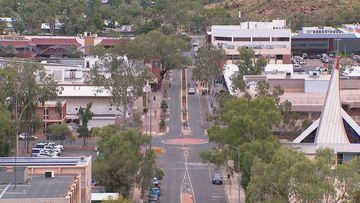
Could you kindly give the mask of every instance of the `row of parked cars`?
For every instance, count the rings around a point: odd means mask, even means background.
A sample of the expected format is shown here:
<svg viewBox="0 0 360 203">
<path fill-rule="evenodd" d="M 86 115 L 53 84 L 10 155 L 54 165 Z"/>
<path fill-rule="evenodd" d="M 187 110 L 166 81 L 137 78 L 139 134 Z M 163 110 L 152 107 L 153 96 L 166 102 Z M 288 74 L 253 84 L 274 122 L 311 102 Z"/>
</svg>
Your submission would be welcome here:
<svg viewBox="0 0 360 203">
<path fill-rule="evenodd" d="M 149 199 L 148 202 L 151 203 L 158 203 L 160 200 L 161 191 L 160 186 L 160 180 L 159 182 L 158 178 L 154 177 L 152 180 L 152 186 L 150 188 L 149 193 L 149 197 L 148 195 Z"/>
<path fill-rule="evenodd" d="M 33 157 L 59 157 L 63 151 L 64 149 L 63 145 L 57 145 L 56 143 L 52 142 L 47 142 L 49 143 L 44 142 L 40 142 L 36 144 L 36 147 L 32 148 L 31 155 Z"/>
</svg>

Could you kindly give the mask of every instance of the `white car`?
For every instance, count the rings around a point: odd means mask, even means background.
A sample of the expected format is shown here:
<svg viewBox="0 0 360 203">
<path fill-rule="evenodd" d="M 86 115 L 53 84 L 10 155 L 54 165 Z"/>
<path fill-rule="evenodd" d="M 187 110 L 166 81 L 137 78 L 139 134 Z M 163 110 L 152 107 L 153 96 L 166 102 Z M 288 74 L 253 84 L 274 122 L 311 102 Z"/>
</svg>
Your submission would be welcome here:
<svg viewBox="0 0 360 203">
<path fill-rule="evenodd" d="M 64 149 L 63 145 L 56 145 L 56 143 L 54 142 L 50 142 L 49 141 L 48 146 L 53 147 L 57 149 L 60 149 L 62 152 Z"/>
<path fill-rule="evenodd" d="M 22 133 L 18 135 L 18 139 L 21 140 L 25 140 L 27 136 L 27 139 L 34 140 L 38 139 L 37 138 L 36 136 L 32 135 L 31 134 L 30 138 L 28 133 Z"/>
<path fill-rule="evenodd" d="M 195 88 L 190 87 L 188 90 L 188 94 L 195 94 Z"/>
</svg>

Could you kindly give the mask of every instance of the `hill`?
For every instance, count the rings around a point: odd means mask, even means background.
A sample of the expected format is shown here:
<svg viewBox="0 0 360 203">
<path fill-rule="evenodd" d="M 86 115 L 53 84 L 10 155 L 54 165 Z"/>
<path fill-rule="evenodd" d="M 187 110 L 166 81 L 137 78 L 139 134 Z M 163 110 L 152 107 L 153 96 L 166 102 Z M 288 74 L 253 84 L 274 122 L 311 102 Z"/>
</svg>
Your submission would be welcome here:
<svg viewBox="0 0 360 203">
<path fill-rule="evenodd" d="M 291 20 L 293 29 L 298 28 L 302 24 L 303 26 L 330 25 L 337 25 L 343 23 L 347 23 L 360 22 L 360 0 L 232 0 L 216 5 L 218 6 L 222 6 L 234 15 L 237 15 L 238 10 L 242 11 L 243 20 L 261 20 L 284 19 Z"/>
</svg>

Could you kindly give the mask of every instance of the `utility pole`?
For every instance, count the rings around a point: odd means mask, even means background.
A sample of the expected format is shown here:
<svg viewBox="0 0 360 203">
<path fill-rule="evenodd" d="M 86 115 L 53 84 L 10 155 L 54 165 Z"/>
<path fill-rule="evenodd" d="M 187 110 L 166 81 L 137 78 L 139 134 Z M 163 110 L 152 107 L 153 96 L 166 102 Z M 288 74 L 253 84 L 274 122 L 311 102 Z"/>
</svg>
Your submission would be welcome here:
<svg viewBox="0 0 360 203">
<path fill-rule="evenodd" d="M 152 106 L 151 103 L 150 95 L 151 93 L 151 85 L 147 84 L 146 90 L 147 88 L 148 99 L 147 97 L 148 101 L 149 115 L 149 132 L 150 130 L 149 134 L 151 138 L 152 136 L 152 125 L 151 110 L 152 110 L 151 107 Z M 150 149 L 151 147 L 151 142 L 150 144 Z"/>
</svg>

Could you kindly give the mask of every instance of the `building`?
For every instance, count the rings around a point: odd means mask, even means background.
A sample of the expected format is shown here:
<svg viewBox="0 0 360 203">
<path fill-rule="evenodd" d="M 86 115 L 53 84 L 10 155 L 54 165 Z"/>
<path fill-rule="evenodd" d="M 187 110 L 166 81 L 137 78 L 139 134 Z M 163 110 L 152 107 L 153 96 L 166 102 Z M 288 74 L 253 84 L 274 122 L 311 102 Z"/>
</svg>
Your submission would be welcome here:
<svg viewBox="0 0 360 203">
<path fill-rule="evenodd" d="M 72 202 L 91 203 L 92 157 L 80 157 L 76 158 L 72 157 L 48 158 L 30 157 L 18 157 L 16 161 L 17 178 L 16 182 L 19 183 L 23 182 L 27 185 L 22 187 L 17 187 L 19 190 L 24 189 L 28 189 L 24 196 L 21 196 L 23 193 L 12 194 L 14 195 L 9 194 L 8 198 L 25 198 L 30 200 L 22 201 L 10 201 L 11 202 L 25 202 L 68 203 Z M 0 157 L 0 168 L 4 168 L 0 174 L 5 172 L 10 173 L 14 170 L 15 161 L 14 157 Z M 11 186 L 15 183 L 11 176 L 7 175 L 8 179 L 0 183 L 0 189 L 4 191 L 11 181 Z M 43 178 L 46 172 L 52 173 L 53 179 L 47 179 Z M 81 201 L 68 201 L 68 192 L 70 197 L 75 197 Z M 34 182 L 30 182 L 30 187 L 27 183 L 28 177 L 33 177 Z M 2 200 L 4 196 L 0 196 L 0 203 L 9 201 L 4 201 Z M 52 199 L 46 199 L 48 194 Z M 35 194 L 28 194 L 33 190 Z M 42 201 L 37 201 L 39 197 Z M 64 198 L 63 194 L 67 194 Z M 51 190 L 52 187 L 54 191 Z"/>
<path fill-rule="evenodd" d="M 333 149 L 337 157 L 338 163 L 351 159 L 356 156 L 360 156 L 360 127 L 346 112 L 342 107 L 340 100 L 339 84 L 340 67 L 338 59 L 337 62 L 337 66 L 332 72 L 330 82 L 328 87 L 324 104 L 322 110 L 320 118 L 318 119 L 298 136 L 298 137 L 288 145 L 301 151 L 310 156 L 314 156 L 317 149 L 325 147 Z"/>
<path fill-rule="evenodd" d="M 325 27 L 304 27 L 296 33 L 291 36 L 291 50 L 294 55 L 300 55 L 306 53 L 311 57 L 315 57 L 314 54 L 329 53 L 327 54 L 336 52 L 338 43 L 339 45 L 339 51 L 345 53 L 360 53 L 360 48 L 359 50 L 360 42 L 360 25 L 353 25 L 345 24 L 341 28 Z"/>
<path fill-rule="evenodd" d="M 94 114 L 93 118 L 89 121 L 88 126 L 90 129 L 94 127 L 102 127 L 111 124 L 115 124 L 116 117 L 122 115 L 122 107 L 117 107 L 111 103 L 111 94 L 107 91 L 99 92 L 100 88 L 95 86 L 79 85 L 61 85 L 62 92 L 58 96 L 59 98 L 67 101 L 67 107 L 66 118 L 69 122 L 73 122 L 78 123 L 79 121 L 78 114 L 80 107 L 86 108 L 87 103 L 92 102 L 92 106 L 91 110 Z"/>
<path fill-rule="evenodd" d="M 16 183 L 16 187 L 14 187 L 15 184 L 13 171 L 9 172 L 4 168 L 0 168 L 0 178 L 0 203 L 10 203 L 14 202 L 29 203 L 41 202 L 42 203 L 74 203 L 81 202 L 80 176 L 76 175 L 53 175 L 49 171 L 50 175 L 45 174 L 28 176 L 23 174 L 26 173 L 26 168 L 21 168 L 16 170 L 20 177 L 18 177 Z"/>
<path fill-rule="evenodd" d="M 49 36 L 45 35 L 43 36 L 19 36 L 15 35 L 3 36 L 0 37 L 0 55 L 2 49 L 11 47 L 15 49 L 15 56 L 23 58 L 46 57 L 46 58 L 53 57 L 68 57 L 72 56 L 75 52 L 79 51 L 86 54 L 91 50 L 89 49 L 97 45 L 102 45 L 105 47 L 111 47 L 116 45 L 120 43 L 120 38 L 99 37 L 95 34 L 86 32 L 83 34 L 79 34 L 76 36 Z"/>
<path fill-rule="evenodd" d="M 285 20 L 274 20 L 271 22 L 241 22 L 240 25 L 215 25 L 211 26 L 211 30 L 207 33 L 208 37 L 207 41 L 214 46 L 220 47 L 224 49 L 228 60 L 235 60 L 239 58 L 239 54 L 237 50 L 240 47 L 248 47 L 254 49 L 256 56 L 262 56 L 268 58 L 269 63 L 276 63 L 291 64 L 291 31 L 287 26 Z"/>
<path fill-rule="evenodd" d="M 15 31 L 14 30 L 13 27 L 12 23 L 13 25 L 14 20 L 10 17 L 0 17 L 0 23 L 4 23 L 4 26 L 3 33 L 0 33 L 1 36 L 1 34 L 5 34 L 11 32 Z"/>
<path fill-rule="evenodd" d="M 53 124 L 62 124 L 66 123 L 66 116 L 67 108 L 66 101 L 48 101 L 43 104 L 39 103 L 37 106 L 36 112 L 42 120 L 42 128 L 38 130 L 38 134 L 48 133 L 48 127 Z"/>
<path fill-rule="evenodd" d="M 284 94 L 279 96 L 280 102 L 290 101 L 292 105 L 291 111 L 297 112 L 300 118 L 319 119 L 325 100 L 326 94 L 330 81 L 331 75 L 326 74 L 318 71 L 310 71 L 310 73 L 291 73 L 291 67 L 283 64 L 269 64 L 262 75 L 245 75 L 243 79 L 246 83 L 248 93 L 253 96 L 257 95 L 256 88 L 257 82 L 266 81 L 270 84 L 270 92 L 274 87 L 279 86 L 284 90 Z M 360 123 L 360 81 L 358 76 L 357 78 L 357 70 L 356 66 L 351 68 L 345 68 L 344 74 L 348 74 L 346 79 L 342 79 L 339 81 L 340 87 L 340 101 L 345 111 L 358 123 Z M 227 64 L 223 70 L 223 74 L 226 86 L 232 96 L 241 96 L 242 92 L 233 89 L 231 77 L 238 72 L 238 67 L 234 64 Z"/>
</svg>

